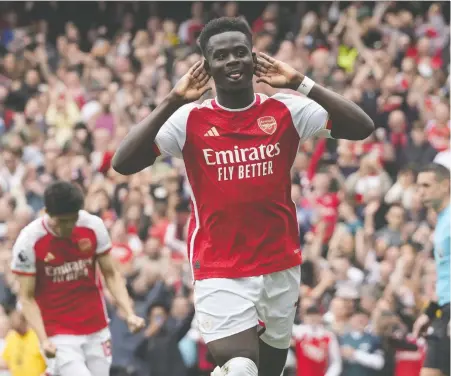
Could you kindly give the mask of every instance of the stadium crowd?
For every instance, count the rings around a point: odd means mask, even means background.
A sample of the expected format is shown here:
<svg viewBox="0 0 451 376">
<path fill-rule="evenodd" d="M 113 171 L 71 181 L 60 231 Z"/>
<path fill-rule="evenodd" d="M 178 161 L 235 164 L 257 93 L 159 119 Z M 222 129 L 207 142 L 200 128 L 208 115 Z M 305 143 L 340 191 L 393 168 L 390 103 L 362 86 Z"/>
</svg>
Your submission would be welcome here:
<svg viewBox="0 0 451 376">
<path fill-rule="evenodd" d="M 424 304 L 435 296 L 435 274 L 431 238 L 436 217 L 422 206 L 415 188 L 416 172 L 434 160 L 450 168 L 449 47 L 449 3 L 410 2 L 188 3 L 108 2 L 28 2 L 0 2 L 0 344 L 3 348 L 2 375 L 40 375 L 23 371 L 23 363 L 39 362 L 39 348 L 23 348 L 16 334 L 28 332 L 15 308 L 17 286 L 9 268 L 12 246 L 20 230 L 43 211 L 43 192 L 47 184 L 57 178 L 77 182 L 86 194 L 86 210 L 101 217 L 110 231 L 113 244 L 112 253 L 125 279 L 137 313 L 149 321 L 146 330 L 132 335 L 106 292 L 113 343 L 113 375 L 160 376 L 209 375 L 214 367 L 196 329 L 192 299 L 190 267 L 186 257 L 187 225 L 190 213 L 189 188 L 181 161 L 163 158 L 152 167 L 127 178 L 110 169 L 112 155 L 130 127 L 148 115 L 192 64 L 201 59 L 196 37 L 208 19 L 220 16 L 246 15 L 255 35 L 255 50 L 267 52 L 360 105 L 373 119 L 378 130 L 365 141 L 309 140 L 301 145 L 292 170 L 292 197 L 297 209 L 303 253 L 302 280 L 298 323 L 320 322 L 339 339 L 343 376 L 374 375 L 418 376 L 424 347 L 407 336 Z M 368 338 L 367 353 L 382 354 L 383 362 L 348 362 L 357 346 L 349 337 L 349 332 L 366 331 Z M 296 364 L 311 356 L 327 360 L 326 353 L 303 350 L 295 328 L 286 374 L 296 373 Z M 395 351 L 391 339 L 395 335 L 418 347 L 408 351 Z M 263 84 L 255 84 L 257 92 L 273 95 L 273 89 Z"/>
</svg>

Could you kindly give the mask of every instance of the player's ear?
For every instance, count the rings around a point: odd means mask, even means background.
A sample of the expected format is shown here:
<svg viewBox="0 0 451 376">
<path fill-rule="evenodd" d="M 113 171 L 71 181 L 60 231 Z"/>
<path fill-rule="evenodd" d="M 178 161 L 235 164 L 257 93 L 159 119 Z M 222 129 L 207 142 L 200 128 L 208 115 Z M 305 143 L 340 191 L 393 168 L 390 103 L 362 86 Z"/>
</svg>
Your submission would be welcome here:
<svg viewBox="0 0 451 376">
<path fill-rule="evenodd" d="M 206 71 L 209 75 L 211 75 L 211 71 L 210 66 L 207 60 L 207 59 L 204 58 L 204 67 Z"/>
</svg>

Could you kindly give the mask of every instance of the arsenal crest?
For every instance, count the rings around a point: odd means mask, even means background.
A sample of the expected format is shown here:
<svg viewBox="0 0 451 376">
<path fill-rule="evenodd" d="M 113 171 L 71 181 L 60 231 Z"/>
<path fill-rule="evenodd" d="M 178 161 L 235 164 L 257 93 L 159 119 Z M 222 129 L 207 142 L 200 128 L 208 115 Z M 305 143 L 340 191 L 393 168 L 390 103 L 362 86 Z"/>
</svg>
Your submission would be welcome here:
<svg viewBox="0 0 451 376">
<path fill-rule="evenodd" d="M 258 125 L 262 131 L 263 130 L 266 133 L 270 135 L 271 135 L 275 132 L 277 128 L 277 124 L 275 118 L 271 116 L 266 116 L 259 118 L 257 121 Z"/>
<path fill-rule="evenodd" d="M 83 252 L 89 252 L 92 248 L 92 243 L 90 239 L 86 238 L 82 239 L 81 238 L 78 242 L 78 246 L 80 251 Z"/>
</svg>

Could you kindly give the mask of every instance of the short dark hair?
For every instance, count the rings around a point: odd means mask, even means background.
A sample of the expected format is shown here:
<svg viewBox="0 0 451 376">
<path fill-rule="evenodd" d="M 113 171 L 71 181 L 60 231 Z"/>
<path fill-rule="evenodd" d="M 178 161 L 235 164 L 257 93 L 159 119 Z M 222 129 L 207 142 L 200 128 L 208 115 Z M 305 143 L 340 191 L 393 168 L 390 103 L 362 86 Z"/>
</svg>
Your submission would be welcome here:
<svg viewBox="0 0 451 376">
<path fill-rule="evenodd" d="M 44 193 L 44 202 L 47 212 L 50 216 L 61 215 L 75 214 L 84 207 L 84 197 L 80 188 L 73 183 L 65 181 L 55 181 L 47 187 Z"/>
<path fill-rule="evenodd" d="M 252 32 L 247 22 L 243 18 L 239 17 L 220 17 L 212 20 L 208 22 L 202 30 L 199 36 L 199 44 L 202 52 L 205 57 L 206 53 L 206 47 L 209 40 L 212 36 L 226 32 L 237 31 L 243 33 L 248 39 L 252 45 Z"/>
<path fill-rule="evenodd" d="M 430 164 L 424 167 L 420 172 L 433 172 L 435 175 L 438 181 L 448 180 L 449 181 L 451 177 L 451 175 L 450 170 L 446 167 L 438 163 L 430 163 Z"/>
</svg>

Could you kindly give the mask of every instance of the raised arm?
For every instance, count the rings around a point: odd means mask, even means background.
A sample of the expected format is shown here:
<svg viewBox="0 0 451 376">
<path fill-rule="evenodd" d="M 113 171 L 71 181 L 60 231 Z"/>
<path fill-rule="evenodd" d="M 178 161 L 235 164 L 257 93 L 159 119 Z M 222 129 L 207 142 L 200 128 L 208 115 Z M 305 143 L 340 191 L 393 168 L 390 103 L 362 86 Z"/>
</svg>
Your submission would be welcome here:
<svg viewBox="0 0 451 376">
<path fill-rule="evenodd" d="M 19 284 L 18 299 L 23 313 L 29 325 L 33 328 L 37 335 L 45 355 L 50 358 L 55 356 L 56 352 L 56 348 L 49 340 L 45 328 L 44 323 L 40 309 L 35 299 L 36 277 L 36 271 L 34 247 L 32 235 L 28 231 L 26 227 L 19 235 L 13 248 L 13 252 L 11 268 L 16 277 Z"/>
<path fill-rule="evenodd" d="M 374 124 L 372 120 L 357 104 L 330 90 L 314 82 L 290 66 L 263 53 L 259 53 L 258 60 L 255 73 L 258 77 L 257 82 L 263 82 L 273 87 L 280 88 L 288 88 L 303 93 L 326 110 L 329 115 L 331 136 L 334 138 L 339 138 L 353 140 L 361 140 L 367 138 L 374 130 Z"/>
<path fill-rule="evenodd" d="M 155 146 L 155 141 L 160 130 L 166 123 L 171 120 L 171 116 L 184 105 L 200 98 L 209 89 L 208 82 L 210 78 L 205 70 L 201 61 L 199 61 L 190 68 L 186 75 L 181 78 L 167 97 L 162 102 L 151 114 L 138 124 L 134 126 L 121 143 L 112 160 L 112 166 L 114 170 L 123 175 L 130 175 L 140 171 L 145 168 L 152 165 L 159 154 L 159 150 Z"/>
</svg>

